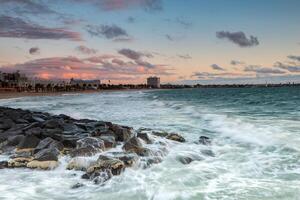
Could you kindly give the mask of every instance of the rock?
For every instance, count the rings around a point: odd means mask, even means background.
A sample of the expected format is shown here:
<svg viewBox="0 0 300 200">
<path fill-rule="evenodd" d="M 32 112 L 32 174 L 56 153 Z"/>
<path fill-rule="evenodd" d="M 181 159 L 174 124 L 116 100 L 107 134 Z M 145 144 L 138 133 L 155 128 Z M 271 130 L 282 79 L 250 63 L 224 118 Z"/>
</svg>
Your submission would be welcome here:
<svg viewBox="0 0 300 200">
<path fill-rule="evenodd" d="M 116 142 L 117 141 L 123 142 L 129 139 L 132 135 L 132 133 L 131 128 L 127 127 L 124 127 L 117 125 L 114 124 L 109 127 L 114 133 L 116 138 Z"/>
<path fill-rule="evenodd" d="M 91 146 L 97 149 L 97 148 L 103 150 L 105 150 L 105 146 L 104 141 L 98 138 L 92 137 L 88 137 L 81 139 L 77 141 L 77 142 L 76 148 L 84 148 L 90 146 Z"/>
<path fill-rule="evenodd" d="M 13 127 L 15 124 L 16 123 L 12 122 L 14 121 L 6 117 L 2 117 L 0 120 L 0 129 L 5 130 L 7 130 Z"/>
<path fill-rule="evenodd" d="M 80 183 L 76 183 L 75 185 L 71 186 L 71 189 L 77 189 L 84 186 L 84 184 Z"/>
<path fill-rule="evenodd" d="M 181 135 L 174 133 L 169 134 L 166 138 L 167 138 L 167 139 L 179 142 L 185 142 L 185 140 Z"/>
<path fill-rule="evenodd" d="M 39 143 L 40 141 L 36 136 L 28 135 L 30 136 L 25 136 L 20 142 L 18 146 L 18 149 L 31 149 L 35 148 Z"/>
<path fill-rule="evenodd" d="M 67 167 L 68 170 L 74 170 L 72 169 L 76 170 L 85 171 L 91 166 L 95 164 L 97 162 L 90 160 L 92 159 L 88 159 L 85 157 L 74 157 L 76 158 L 72 158 L 68 164 Z"/>
<path fill-rule="evenodd" d="M 40 136 L 42 133 L 42 129 L 39 127 L 34 127 L 25 131 L 25 134 L 28 135 Z"/>
<path fill-rule="evenodd" d="M 167 137 L 168 135 L 168 133 L 166 132 L 153 131 L 152 134 L 156 136 L 163 137 Z"/>
<path fill-rule="evenodd" d="M 0 161 L 0 169 L 8 168 L 8 162 L 6 161 Z"/>
<path fill-rule="evenodd" d="M 48 170 L 56 168 L 58 165 L 58 161 L 42 161 L 34 160 L 29 162 L 28 162 L 26 166 L 28 168 L 35 168 L 39 169 Z"/>
<path fill-rule="evenodd" d="M 58 161 L 59 150 L 55 148 L 46 148 L 48 149 L 43 149 L 39 151 L 39 152 L 34 155 L 34 160 L 37 161 Z"/>
<path fill-rule="evenodd" d="M 178 158 L 178 162 L 179 161 L 183 164 L 189 164 L 194 160 L 190 157 L 184 156 L 182 156 Z"/>
<path fill-rule="evenodd" d="M 139 132 L 137 134 L 138 139 L 139 138 L 140 138 L 148 144 L 152 144 L 153 142 L 152 138 L 151 140 L 148 134 L 147 133 Z"/>
<path fill-rule="evenodd" d="M 11 156 L 9 157 L 13 159 L 16 158 L 21 158 L 19 157 L 24 158 L 34 158 L 31 156 L 33 156 L 32 152 L 28 151 L 27 152 L 25 151 L 21 152 L 16 152 Z"/>
<path fill-rule="evenodd" d="M 141 140 L 138 138 L 134 136 L 135 137 L 130 138 L 128 141 L 127 140 L 123 146 L 123 148 L 125 151 L 129 151 L 135 149 L 141 148 L 143 147 L 142 144 Z"/>
<path fill-rule="evenodd" d="M 116 146 L 116 141 L 114 136 L 112 135 L 102 135 L 101 134 L 100 139 L 104 141 L 105 148 L 107 149 L 112 148 Z"/>
<path fill-rule="evenodd" d="M 124 162 L 125 166 L 127 167 L 131 167 L 138 162 L 139 158 L 137 154 L 135 153 L 131 153 L 117 152 L 113 152 L 112 154 L 114 158 L 118 159 Z"/>
<path fill-rule="evenodd" d="M 25 167 L 27 166 L 27 162 L 28 163 L 34 159 L 32 157 L 28 158 L 18 157 L 19 158 L 15 158 L 8 161 L 8 167 L 14 168 L 15 167 Z"/>
<path fill-rule="evenodd" d="M 91 173 L 90 179 L 92 179 L 95 184 L 101 184 L 101 185 L 105 183 L 107 181 L 112 178 L 113 175 L 110 170 L 100 170 L 102 171 L 97 171 L 92 174 Z"/>
<path fill-rule="evenodd" d="M 104 156 L 100 155 L 98 159 L 96 164 L 94 165 L 93 165 L 87 169 L 87 173 L 89 174 L 94 173 L 98 171 L 106 170 L 110 170 L 113 175 L 118 175 L 123 171 L 125 170 L 125 164 L 121 160 Z"/>
<path fill-rule="evenodd" d="M 8 142 L 7 145 L 14 146 L 15 146 L 19 145 L 22 140 L 24 140 L 25 136 L 23 135 L 15 135 L 17 136 L 12 136 L 8 137 L 7 142 Z"/>
<path fill-rule="evenodd" d="M 204 136 L 200 136 L 199 139 L 199 143 L 205 145 L 210 145 L 211 143 L 211 139 L 208 137 Z"/>
<path fill-rule="evenodd" d="M 50 119 L 44 122 L 44 127 L 49 129 L 53 129 L 57 128 L 62 129 L 63 127 L 64 122 L 63 121 L 62 119 Z"/>
<path fill-rule="evenodd" d="M 86 157 L 95 155 L 97 153 L 101 152 L 101 149 L 97 149 L 92 146 L 87 146 L 89 147 L 84 147 L 76 149 L 70 151 L 70 156 L 73 157 Z"/>
<path fill-rule="evenodd" d="M 28 124 L 29 122 L 27 120 L 20 118 L 16 120 L 16 123 L 19 124 Z"/>
<path fill-rule="evenodd" d="M 34 150 L 35 154 L 36 153 L 43 149 L 50 148 L 56 148 L 60 151 L 62 151 L 64 147 L 62 143 L 55 140 L 49 137 L 46 138 L 40 141 L 36 148 Z"/>
</svg>

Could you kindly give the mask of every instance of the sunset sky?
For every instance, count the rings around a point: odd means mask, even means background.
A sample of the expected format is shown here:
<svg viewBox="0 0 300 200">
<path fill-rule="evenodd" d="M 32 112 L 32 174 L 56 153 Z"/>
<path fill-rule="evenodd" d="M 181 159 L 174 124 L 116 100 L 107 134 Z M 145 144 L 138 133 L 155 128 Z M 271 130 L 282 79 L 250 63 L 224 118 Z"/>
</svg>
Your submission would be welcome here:
<svg viewBox="0 0 300 200">
<path fill-rule="evenodd" d="M 300 82 L 300 0 L 295 0 L 0 0 L 0 71 L 10 71 L 19 70 L 31 77 L 36 77 L 46 79 L 67 79 L 72 78 L 109 80 L 113 83 L 144 83 L 146 77 L 153 75 L 160 76 L 163 83 L 253 83 L 276 82 Z"/>
</svg>

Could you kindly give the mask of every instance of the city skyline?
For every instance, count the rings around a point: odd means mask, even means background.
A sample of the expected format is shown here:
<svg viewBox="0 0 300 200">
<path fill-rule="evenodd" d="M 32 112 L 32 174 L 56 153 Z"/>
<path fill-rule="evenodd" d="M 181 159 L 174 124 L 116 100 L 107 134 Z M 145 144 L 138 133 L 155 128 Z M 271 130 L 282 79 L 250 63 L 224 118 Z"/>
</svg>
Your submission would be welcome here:
<svg viewBox="0 0 300 200">
<path fill-rule="evenodd" d="M 299 26 L 300 14 L 298 10 L 300 2 L 295 0 L 284 1 L 280 0 L 253 1 L 221 0 L 186 1 L 148 0 L 102 0 L 80 1 L 76 0 L 54 1 L 42 0 L 38 1 L 24 0 L 0 0 L 0 71 L 12 71 L 19 70 L 28 76 L 49 79 L 99 79 L 116 83 L 141 83 L 149 76 L 159 76 L 163 82 L 180 83 L 202 83 L 215 84 L 235 83 L 300 82 L 300 30 Z"/>
</svg>

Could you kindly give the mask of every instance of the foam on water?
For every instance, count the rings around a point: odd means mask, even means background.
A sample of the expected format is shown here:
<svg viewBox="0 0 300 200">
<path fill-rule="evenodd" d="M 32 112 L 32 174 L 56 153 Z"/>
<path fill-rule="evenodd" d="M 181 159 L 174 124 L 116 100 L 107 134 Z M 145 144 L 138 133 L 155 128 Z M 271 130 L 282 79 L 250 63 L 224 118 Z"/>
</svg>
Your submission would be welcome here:
<svg viewBox="0 0 300 200">
<path fill-rule="evenodd" d="M 141 91 L 92 94 L 67 95 L 55 97 L 29 97 L 7 100 L 1 100 L 0 105 L 49 112 L 55 114 L 66 114 L 78 118 L 89 118 L 108 121 L 132 126 L 136 128 L 145 127 L 181 133 L 188 141 L 184 144 L 168 143 L 169 152 L 161 163 L 146 169 L 137 166 L 126 170 L 123 174 L 114 177 L 103 186 L 95 185 L 88 181 L 79 179 L 83 172 L 64 170 L 70 158 L 66 157 L 60 159 L 61 165 L 53 171 L 42 171 L 25 169 L 1 170 L 0 179 L 5 181 L 0 181 L 0 199 L 40 199 L 44 198 L 59 199 L 149 199 L 153 200 L 180 199 L 297 199 L 300 194 L 300 139 L 299 109 L 294 107 L 300 105 L 295 100 L 300 99 L 298 94 L 293 91 L 273 91 L 274 95 L 268 91 L 246 90 L 240 91 L 224 90 L 226 91 L 200 90 L 166 91 L 142 92 Z M 213 141 L 211 146 L 195 144 L 201 134 L 211 137 Z M 188 165 L 184 165 L 177 160 L 182 156 L 190 156 L 198 159 Z M 79 182 L 86 185 L 75 190 L 69 187 Z M 284 104 L 280 104 L 285 94 L 293 94 L 289 99 L 285 98 Z M 7 157 L 0 157 L 4 161 Z M 276 92 L 281 94 L 276 96 Z"/>
</svg>

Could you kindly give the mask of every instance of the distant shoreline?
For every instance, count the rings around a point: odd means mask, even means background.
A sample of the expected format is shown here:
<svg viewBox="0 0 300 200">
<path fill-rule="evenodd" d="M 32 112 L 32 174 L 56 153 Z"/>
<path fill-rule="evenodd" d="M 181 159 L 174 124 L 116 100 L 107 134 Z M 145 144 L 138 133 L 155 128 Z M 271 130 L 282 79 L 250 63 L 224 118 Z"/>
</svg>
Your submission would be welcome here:
<svg viewBox="0 0 300 200">
<path fill-rule="evenodd" d="M 37 96 L 56 96 L 69 95 L 84 94 L 101 93 L 110 92 L 131 91 L 141 91 L 158 90 L 162 90 L 183 89 L 195 89 L 224 88 L 269 88 L 290 87 L 300 87 L 300 84 L 283 84 L 257 85 L 252 85 L 248 84 L 250 85 L 201 85 L 199 86 L 195 85 L 194 87 L 190 86 L 191 87 L 184 86 L 186 87 L 167 88 L 151 89 L 147 88 L 133 89 L 107 89 L 91 90 L 75 91 L 67 92 L 69 91 L 53 92 L 4 92 L 0 92 L 0 100 L 4 99 L 8 99 L 24 97 Z"/>
</svg>

